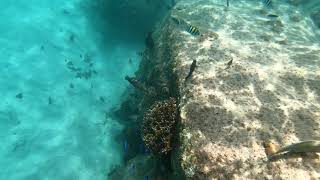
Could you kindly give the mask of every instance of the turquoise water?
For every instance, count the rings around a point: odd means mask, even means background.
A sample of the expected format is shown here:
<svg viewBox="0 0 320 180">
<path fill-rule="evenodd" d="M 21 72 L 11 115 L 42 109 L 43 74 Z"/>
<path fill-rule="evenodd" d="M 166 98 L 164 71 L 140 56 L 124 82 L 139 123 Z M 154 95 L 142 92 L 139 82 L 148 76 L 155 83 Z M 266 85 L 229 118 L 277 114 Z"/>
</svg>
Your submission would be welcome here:
<svg viewBox="0 0 320 180">
<path fill-rule="evenodd" d="M 157 16 L 150 14 L 150 21 L 136 21 L 142 25 L 127 31 L 132 24 L 123 21 L 120 16 L 121 12 L 110 12 L 111 8 L 121 6 L 113 1 L 55 0 L 35 0 L 27 1 L 20 0 L 16 1 L 0 1 L 0 65 L 1 69 L 0 92 L 2 99 L 0 103 L 0 136 L 1 140 L 0 155 L 0 179 L 14 180 L 27 179 L 105 179 L 111 168 L 122 163 L 123 151 L 122 142 L 114 138 L 124 129 L 122 125 L 107 115 L 111 108 L 119 105 L 129 84 L 124 79 L 125 75 L 132 75 L 136 70 L 140 60 L 137 52 L 143 50 L 145 33 L 150 31 Z M 146 16 L 149 12 L 141 11 L 141 15 Z M 106 10 L 112 14 L 105 14 Z"/>
<path fill-rule="evenodd" d="M 128 157 L 124 145 L 128 139 L 123 132 L 126 125 L 108 114 L 112 109 L 119 107 L 123 99 L 132 88 L 123 78 L 127 75 L 133 75 L 139 65 L 140 57 L 137 53 L 144 49 L 144 39 L 147 33 L 154 30 L 155 25 L 168 11 L 168 5 L 171 1 L 160 0 L 150 1 L 138 0 L 134 1 L 72 0 L 67 1 L 57 0 L 31 0 L 27 1 L 17 0 L 0 2 L 0 68 L 1 72 L 0 85 L 1 100 L 0 105 L 0 179 L 12 180 L 29 179 L 64 179 L 68 180 L 75 179 L 107 179 L 108 173 L 118 166 L 122 166 Z M 298 11 L 302 11 L 307 19 L 307 24 L 311 34 L 312 43 L 319 42 L 319 31 L 316 27 L 318 22 L 320 27 L 320 5 L 318 0 L 300 1 L 288 0 L 275 7 L 276 12 L 287 13 L 281 10 L 280 6 L 287 10 L 293 7 Z M 230 6 L 243 6 L 244 12 L 247 6 L 263 6 L 261 1 L 248 0 L 236 2 L 230 0 Z M 225 5 L 226 1 L 216 0 L 217 4 Z M 136 149 L 142 144 L 135 144 Z"/>
</svg>

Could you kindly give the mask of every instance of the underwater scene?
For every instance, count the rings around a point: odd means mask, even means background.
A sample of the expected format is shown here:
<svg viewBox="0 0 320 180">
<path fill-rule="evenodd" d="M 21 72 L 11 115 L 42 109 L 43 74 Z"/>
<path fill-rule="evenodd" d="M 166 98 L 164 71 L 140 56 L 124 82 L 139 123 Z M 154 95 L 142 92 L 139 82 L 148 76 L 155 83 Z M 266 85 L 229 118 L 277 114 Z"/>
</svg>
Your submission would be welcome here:
<svg viewBox="0 0 320 180">
<path fill-rule="evenodd" d="M 66 1 L 58 0 L 0 1 L 0 92 L 2 99 L 0 103 L 0 180 L 167 180 L 256 179 L 320 179 L 320 0 L 314 0 L 70 0 Z"/>
</svg>

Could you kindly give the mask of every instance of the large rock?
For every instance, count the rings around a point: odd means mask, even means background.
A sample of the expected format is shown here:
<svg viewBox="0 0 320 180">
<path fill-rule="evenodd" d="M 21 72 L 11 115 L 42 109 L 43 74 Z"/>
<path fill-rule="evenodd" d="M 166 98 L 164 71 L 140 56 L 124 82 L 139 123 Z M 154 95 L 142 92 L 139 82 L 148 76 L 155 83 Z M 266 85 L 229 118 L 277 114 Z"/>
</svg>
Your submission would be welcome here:
<svg viewBox="0 0 320 180">
<path fill-rule="evenodd" d="M 179 90 L 180 100 L 180 106 L 179 138 L 175 142 L 177 147 L 172 154 L 172 166 L 177 172 L 182 173 L 189 179 L 228 179 L 232 178 L 251 179 L 292 179 L 319 178 L 320 161 L 318 156 L 308 155 L 281 159 L 273 162 L 269 162 L 262 143 L 269 140 L 281 146 L 304 140 L 320 138 L 320 71 L 320 46 L 312 32 L 308 32 L 300 25 L 280 16 L 275 20 L 248 4 L 231 4 L 231 9 L 206 1 L 198 1 L 193 3 L 189 1 L 179 1 L 169 17 L 160 25 L 154 34 L 155 46 L 157 56 L 148 57 L 154 64 L 147 68 L 172 68 L 178 79 L 177 85 Z M 197 60 L 197 67 L 190 78 L 185 82 L 192 60 Z M 200 29 L 201 36 L 194 36 L 187 32 L 189 24 Z"/>
</svg>

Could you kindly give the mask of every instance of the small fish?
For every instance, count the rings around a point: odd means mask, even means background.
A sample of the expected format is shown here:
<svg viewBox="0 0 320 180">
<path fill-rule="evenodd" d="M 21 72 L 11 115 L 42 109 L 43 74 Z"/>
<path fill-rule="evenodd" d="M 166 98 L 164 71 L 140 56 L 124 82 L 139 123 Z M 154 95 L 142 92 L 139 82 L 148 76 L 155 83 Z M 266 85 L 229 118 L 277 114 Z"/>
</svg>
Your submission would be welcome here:
<svg viewBox="0 0 320 180">
<path fill-rule="evenodd" d="M 72 61 L 69 61 L 65 60 L 66 63 L 67 61 L 67 66 L 73 66 L 73 65 Z"/>
<path fill-rule="evenodd" d="M 181 23 L 181 20 L 179 18 L 175 17 L 172 16 L 171 18 L 173 22 L 177 24 L 178 25 L 182 24 Z"/>
<path fill-rule="evenodd" d="M 69 14 L 71 13 L 67 10 L 65 9 L 63 9 L 62 13 L 63 11 L 63 13 L 68 15 Z"/>
<path fill-rule="evenodd" d="M 229 7 L 229 0 L 227 0 L 227 7 Z"/>
<path fill-rule="evenodd" d="M 196 60 L 193 60 L 192 64 L 191 64 L 189 73 L 188 74 L 185 79 L 185 81 L 191 77 L 194 70 L 195 70 L 196 66 Z"/>
<path fill-rule="evenodd" d="M 304 141 L 297 143 L 289 145 L 280 149 L 276 152 L 273 154 L 277 154 L 285 152 L 301 153 L 304 152 L 320 152 L 320 141 L 314 140 L 307 140 L 309 141 Z"/>
<path fill-rule="evenodd" d="M 263 4 L 267 7 L 270 7 L 272 4 L 272 0 L 262 0 Z"/>
<path fill-rule="evenodd" d="M 272 14 L 268 14 L 267 17 L 274 18 L 278 18 L 278 15 Z"/>
<path fill-rule="evenodd" d="M 48 103 L 50 106 L 53 102 L 52 98 L 49 96 L 48 99 Z"/>
<path fill-rule="evenodd" d="M 105 102 L 105 101 L 104 97 L 100 96 L 99 100 L 103 103 Z"/>
<path fill-rule="evenodd" d="M 137 55 L 141 57 L 144 55 L 144 52 L 137 52 Z"/>
<path fill-rule="evenodd" d="M 23 97 L 23 93 L 20 93 L 16 95 L 17 100 L 18 99 L 22 99 Z"/>
<path fill-rule="evenodd" d="M 130 170 L 133 175 L 135 172 L 135 164 L 133 162 L 130 167 Z"/>
<path fill-rule="evenodd" d="M 69 39 L 70 42 L 74 42 L 75 40 L 75 36 L 72 32 L 72 34 L 70 34 Z"/>
<path fill-rule="evenodd" d="M 279 148 L 274 144 L 270 141 L 266 141 L 263 145 L 264 145 L 267 156 L 270 161 L 275 161 L 273 160 L 279 159 L 285 157 L 285 155 L 301 153 L 319 153 L 320 151 L 320 141 L 314 140 L 310 140 L 308 141 L 304 141 L 286 146 L 282 148 Z"/>
<path fill-rule="evenodd" d="M 228 66 L 224 69 L 229 69 L 231 66 L 233 62 L 233 59 L 232 59 L 225 65 Z"/>
<path fill-rule="evenodd" d="M 124 151 L 127 152 L 128 150 L 128 144 L 127 140 L 125 140 L 123 146 L 124 144 Z"/>
<path fill-rule="evenodd" d="M 189 24 L 187 31 L 188 32 L 193 35 L 196 36 L 200 35 L 200 32 L 198 28 L 194 26 L 190 25 Z"/>
<path fill-rule="evenodd" d="M 147 148 L 146 147 L 144 152 L 146 155 L 150 153 L 149 149 Z"/>
</svg>

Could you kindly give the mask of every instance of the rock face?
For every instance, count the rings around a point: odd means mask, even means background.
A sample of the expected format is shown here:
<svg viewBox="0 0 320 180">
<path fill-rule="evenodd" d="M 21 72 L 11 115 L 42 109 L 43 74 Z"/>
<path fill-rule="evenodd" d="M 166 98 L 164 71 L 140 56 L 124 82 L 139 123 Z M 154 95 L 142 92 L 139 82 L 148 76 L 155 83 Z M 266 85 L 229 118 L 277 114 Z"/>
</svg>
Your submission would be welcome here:
<svg viewBox="0 0 320 180">
<path fill-rule="evenodd" d="M 318 28 L 320 28 L 320 9 L 319 9 L 316 11 L 312 12 L 310 16 L 313 21 Z"/>
<path fill-rule="evenodd" d="M 288 18 L 282 18 L 282 14 L 287 13 L 288 16 L 304 16 L 296 12 L 290 14 L 290 7 L 284 7 L 278 18 L 270 18 L 267 12 L 249 4 L 231 4 L 229 8 L 206 1 L 198 1 L 193 3 L 189 1 L 179 1 L 169 17 L 160 25 L 154 35 L 157 56 L 147 58 L 155 62 L 151 68 L 158 69 L 172 68 L 177 77 L 177 85 L 180 98 L 179 106 L 181 119 L 178 125 L 179 135 L 171 158 L 172 166 L 175 171 L 183 174 L 188 179 L 286 179 L 320 178 L 320 158 L 314 154 L 309 154 L 302 156 L 291 156 L 272 162 L 268 162 L 263 143 L 271 141 L 279 146 L 310 139 L 320 139 L 320 46 L 315 35 L 304 28 L 303 22 L 297 23 Z M 180 25 L 181 20 L 199 29 L 201 36 L 193 36 L 185 27 Z M 186 82 L 184 78 L 188 75 L 192 61 L 197 60 L 197 66 L 191 77 Z M 148 63 L 142 64 L 141 68 L 146 68 Z"/>
</svg>

